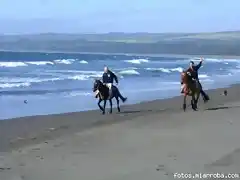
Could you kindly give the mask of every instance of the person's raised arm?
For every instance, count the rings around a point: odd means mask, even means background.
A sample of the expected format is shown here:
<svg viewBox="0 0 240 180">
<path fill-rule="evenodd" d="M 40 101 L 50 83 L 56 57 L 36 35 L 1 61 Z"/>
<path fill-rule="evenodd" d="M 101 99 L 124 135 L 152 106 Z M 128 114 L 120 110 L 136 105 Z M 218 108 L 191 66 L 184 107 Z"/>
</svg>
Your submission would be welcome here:
<svg viewBox="0 0 240 180">
<path fill-rule="evenodd" d="M 195 66 L 195 69 L 197 72 L 202 65 L 203 59 L 202 57 L 198 65 Z"/>
</svg>

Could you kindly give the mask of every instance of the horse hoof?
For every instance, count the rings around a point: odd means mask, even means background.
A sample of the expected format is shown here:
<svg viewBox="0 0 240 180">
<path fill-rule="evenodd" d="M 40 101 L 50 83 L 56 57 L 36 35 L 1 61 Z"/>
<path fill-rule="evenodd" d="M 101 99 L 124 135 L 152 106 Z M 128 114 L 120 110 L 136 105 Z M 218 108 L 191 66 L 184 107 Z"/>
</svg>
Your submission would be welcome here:
<svg viewBox="0 0 240 180">
<path fill-rule="evenodd" d="M 104 113 L 106 112 L 102 112 L 102 115 L 106 114 Z"/>
<path fill-rule="evenodd" d="M 112 111 L 110 111 L 109 114 L 112 114 Z"/>
<path fill-rule="evenodd" d="M 191 108 L 195 111 L 196 111 L 199 109 L 195 106 Z"/>
</svg>

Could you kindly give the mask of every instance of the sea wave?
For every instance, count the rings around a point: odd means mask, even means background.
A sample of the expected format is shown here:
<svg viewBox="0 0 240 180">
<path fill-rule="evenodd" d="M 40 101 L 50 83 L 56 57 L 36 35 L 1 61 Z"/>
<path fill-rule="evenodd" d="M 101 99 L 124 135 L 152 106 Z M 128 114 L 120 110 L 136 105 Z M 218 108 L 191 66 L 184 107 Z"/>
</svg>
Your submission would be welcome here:
<svg viewBox="0 0 240 180">
<path fill-rule="evenodd" d="M 130 69 L 128 70 L 123 70 L 119 72 L 118 73 L 118 74 L 125 75 L 139 75 L 141 74 L 137 71 L 133 69 L 132 70 Z"/>
<path fill-rule="evenodd" d="M 32 65 L 42 66 L 45 65 L 49 65 L 64 64 L 69 65 L 75 62 L 78 59 L 55 59 L 57 60 L 47 61 L 24 61 L 20 62 L 16 61 L 4 61 L 0 62 L 0 67 L 9 67 L 7 68 L 13 67 L 11 68 L 15 67 L 18 67 Z M 80 60 L 79 63 L 84 64 L 88 64 L 88 62 L 84 60 Z"/>
<path fill-rule="evenodd" d="M 57 77 L 55 78 L 33 78 L 29 77 L 25 78 L 16 78 L 18 77 L 14 78 L 2 77 L 1 79 L 0 77 L 0 82 L 3 83 L 39 83 L 43 82 L 54 81 L 61 80 L 61 79 Z"/>
<path fill-rule="evenodd" d="M 120 71 L 131 70 L 136 70 L 140 68 L 134 67 L 127 67 L 125 68 L 117 68 L 112 70 L 116 71 Z"/>
<path fill-rule="evenodd" d="M 79 61 L 79 63 L 84 64 L 88 64 L 88 62 L 84 60 L 80 60 L 82 61 Z"/>
<path fill-rule="evenodd" d="M 72 92 L 63 93 L 65 94 L 62 96 L 66 97 L 70 97 L 83 96 L 91 96 L 94 94 L 89 92 L 74 91 Z"/>
<path fill-rule="evenodd" d="M 230 59 L 216 58 L 204 58 L 204 61 L 209 62 L 214 62 L 212 63 L 217 62 L 221 62 L 230 63 L 237 62 L 235 63 L 240 63 L 240 59 Z M 194 57 L 196 58 L 191 58 L 187 60 L 189 61 L 199 61 L 202 59 L 199 57 Z"/>
<path fill-rule="evenodd" d="M 71 64 L 78 59 L 58 59 L 56 60 L 52 60 L 57 64 L 67 64 L 67 65 Z"/>
<path fill-rule="evenodd" d="M 50 61 L 31 61 L 29 62 L 25 62 L 25 64 L 36 65 L 54 65 L 54 63 Z"/>
<path fill-rule="evenodd" d="M 13 78 L 7 77 L 1 77 L 0 80 L 0 88 L 10 88 L 25 87 L 33 85 L 33 83 L 42 83 L 59 81 L 70 80 L 74 80 L 83 81 L 90 80 L 96 78 L 102 77 L 102 72 L 98 71 L 72 71 L 75 73 L 67 74 L 60 74 L 56 77 L 49 78 L 37 77 L 39 78 L 33 77 L 17 77 Z"/>
<path fill-rule="evenodd" d="M 26 82 L 24 83 L 0 83 L 0 88 L 10 88 L 23 87 L 27 87 L 31 85 L 30 83 Z"/>
<path fill-rule="evenodd" d="M 178 72 L 182 72 L 183 70 L 183 68 L 182 67 L 179 67 L 175 68 L 145 68 L 145 70 L 150 71 L 159 72 L 160 71 L 164 73 Z"/>
<path fill-rule="evenodd" d="M 134 59 L 130 60 L 124 60 L 124 62 L 135 64 L 149 63 L 148 62 L 150 61 L 147 59 Z"/>
<path fill-rule="evenodd" d="M 0 67 L 17 67 L 22 66 L 26 66 L 28 65 L 23 62 L 0 62 Z"/>
</svg>

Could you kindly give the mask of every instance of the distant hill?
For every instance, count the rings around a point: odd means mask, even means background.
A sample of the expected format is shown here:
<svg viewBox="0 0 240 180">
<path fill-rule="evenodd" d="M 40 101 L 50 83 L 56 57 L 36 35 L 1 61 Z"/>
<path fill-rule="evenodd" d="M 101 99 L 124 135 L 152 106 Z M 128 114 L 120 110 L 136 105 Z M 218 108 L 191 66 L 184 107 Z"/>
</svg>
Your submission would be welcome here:
<svg viewBox="0 0 240 180">
<path fill-rule="evenodd" d="M 197 54 L 222 55 L 240 55 L 240 31 L 230 31 L 226 32 L 202 33 L 126 33 L 122 33 L 90 34 L 58 34 L 52 33 L 21 35 L 0 35 L 0 50 L 25 51 L 59 51 L 82 52 L 93 52 L 116 53 L 136 53 L 161 54 L 159 53 L 168 54 L 188 54 L 192 55 Z"/>
</svg>

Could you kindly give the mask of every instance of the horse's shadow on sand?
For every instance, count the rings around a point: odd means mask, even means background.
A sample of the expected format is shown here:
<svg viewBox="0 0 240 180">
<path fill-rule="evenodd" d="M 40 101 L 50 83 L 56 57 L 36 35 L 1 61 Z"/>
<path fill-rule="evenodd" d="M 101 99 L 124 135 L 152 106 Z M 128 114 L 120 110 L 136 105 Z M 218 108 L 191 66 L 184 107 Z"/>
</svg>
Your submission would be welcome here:
<svg viewBox="0 0 240 180">
<path fill-rule="evenodd" d="M 240 106 L 223 106 L 219 107 L 214 107 L 205 109 L 205 110 L 210 111 L 214 111 L 218 110 L 229 109 L 240 108 Z"/>
<path fill-rule="evenodd" d="M 168 110 L 166 109 L 161 109 L 157 110 L 155 109 L 153 110 L 150 109 L 146 110 L 125 110 L 119 113 L 120 114 L 132 114 L 141 113 L 145 113 L 160 112 Z"/>
<path fill-rule="evenodd" d="M 124 110 L 126 111 L 122 111 L 117 114 L 122 114 L 126 115 L 135 114 L 147 112 L 152 112 L 152 110 Z"/>
<path fill-rule="evenodd" d="M 126 110 L 119 113 L 122 114 L 126 114 L 124 115 L 130 114 L 145 113 L 160 112 L 166 111 L 167 109 L 152 110 L 148 109 L 150 110 Z M 213 107 L 204 109 L 204 110 L 209 111 L 213 111 L 227 109 L 233 109 L 240 108 L 240 106 L 222 106 L 218 107 Z"/>
</svg>

